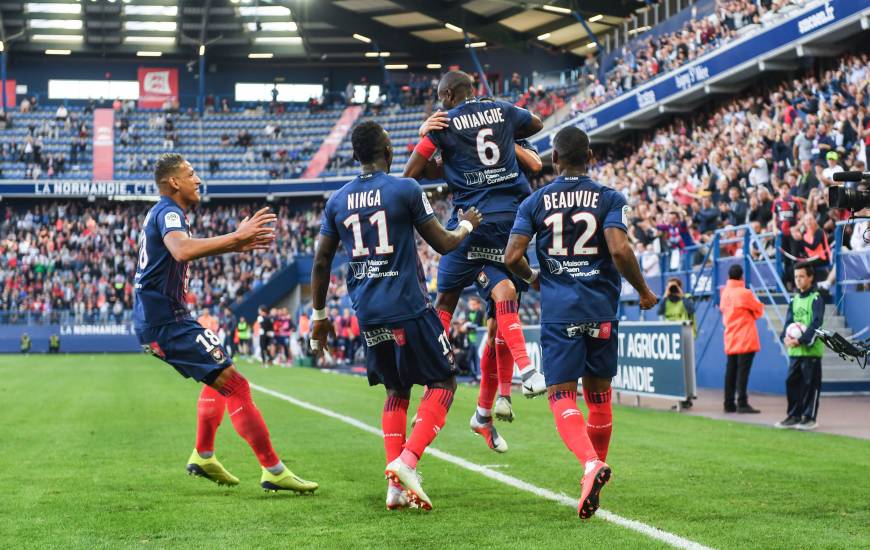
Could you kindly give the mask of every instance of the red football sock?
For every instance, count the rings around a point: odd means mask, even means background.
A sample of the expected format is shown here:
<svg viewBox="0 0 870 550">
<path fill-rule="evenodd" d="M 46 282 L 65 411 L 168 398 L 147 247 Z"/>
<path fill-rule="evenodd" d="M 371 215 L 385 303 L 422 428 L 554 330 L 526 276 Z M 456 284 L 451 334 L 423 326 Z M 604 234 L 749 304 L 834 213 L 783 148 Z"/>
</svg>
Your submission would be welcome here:
<svg viewBox="0 0 870 550">
<path fill-rule="evenodd" d="M 222 421 L 226 405 L 226 398 L 217 391 L 209 386 L 204 385 L 198 400 L 197 409 L 197 431 L 195 448 L 199 453 L 208 452 L 213 452 L 214 448 L 215 435 Z"/>
<path fill-rule="evenodd" d="M 613 419 L 611 398 L 613 390 L 609 389 L 605 392 L 593 392 L 587 391 L 584 387 L 583 392 L 584 398 L 589 409 L 589 414 L 587 426 L 587 432 L 598 456 L 602 461 L 606 461 L 607 454 L 612 432 L 612 423 Z"/>
<path fill-rule="evenodd" d="M 532 364 L 527 353 L 521 322 L 518 315 L 518 306 L 517 301 L 502 301 L 496 303 L 496 319 L 499 329 L 499 333 L 505 341 L 516 364 L 521 371 Z"/>
<path fill-rule="evenodd" d="M 478 400 L 478 407 L 485 409 L 492 409 L 498 385 L 496 357 L 495 350 L 487 340 L 480 363 L 481 375 Z"/>
<path fill-rule="evenodd" d="M 505 340 L 500 337 L 500 331 L 495 340 L 495 345 L 497 361 L 498 381 L 498 395 L 505 397 L 511 397 L 512 383 L 514 371 L 514 359 L 508 346 Z"/>
<path fill-rule="evenodd" d="M 577 407 L 577 391 L 559 391 L 549 395 L 549 402 L 554 418 L 557 429 L 566 446 L 572 451 L 582 464 L 597 458 L 596 452 L 587 432 L 582 412 Z"/>
<path fill-rule="evenodd" d="M 436 311 L 445 331 L 449 333 L 450 332 L 453 313 L 445 310 L 440 309 Z"/>
<path fill-rule="evenodd" d="M 384 445 L 387 465 L 401 454 L 406 439 L 407 419 L 407 411 L 409 404 L 409 400 L 397 397 L 389 396 L 386 399 L 382 415 L 382 428 L 384 436 Z"/>
<path fill-rule="evenodd" d="M 230 418 L 237 433 L 248 442 L 260 463 L 265 469 L 277 465 L 280 461 L 272 446 L 268 430 L 261 414 L 252 400 L 248 381 L 238 373 L 234 373 L 224 384 L 220 391 L 226 398 L 226 403 Z"/>
<path fill-rule="evenodd" d="M 452 403 L 454 392 L 439 388 L 430 388 L 425 393 L 417 410 L 417 421 L 413 428 L 410 436 L 405 444 L 401 457 L 406 464 L 414 468 L 426 448 L 435 438 L 437 434 L 446 422 L 446 415 Z"/>
</svg>

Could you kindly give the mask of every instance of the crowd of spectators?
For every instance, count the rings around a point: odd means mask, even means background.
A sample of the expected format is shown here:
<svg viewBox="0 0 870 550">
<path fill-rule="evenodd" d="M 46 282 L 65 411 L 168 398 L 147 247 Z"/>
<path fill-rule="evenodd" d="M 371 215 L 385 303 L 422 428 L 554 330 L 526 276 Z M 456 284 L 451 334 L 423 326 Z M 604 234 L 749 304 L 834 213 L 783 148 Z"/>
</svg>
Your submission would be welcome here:
<svg viewBox="0 0 870 550">
<path fill-rule="evenodd" d="M 65 106 L 61 105 L 56 108 L 54 117 L 46 117 L 39 121 L 29 118 L 22 125 L 26 124 L 27 131 L 21 141 L 3 141 L 0 145 L 0 160 L 20 163 L 24 165 L 26 179 L 51 179 L 62 175 L 69 169 L 78 169 L 80 159 L 85 153 L 90 132 L 86 117 L 80 117 L 78 112 L 70 112 Z M 69 140 L 68 156 L 63 153 L 47 153 L 46 141 Z M 22 113 L 29 113 L 37 111 L 39 106 L 35 97 L 30 99 L 23 99 L 18 109 Z M 15 113 L 8 112 L 3 114 L 3 130 L 17 126 Z"/>
<path fill-rule="evenodd" d="M 629 234 L 639 253 L 673 252 L 667 265 L 643 262 L 648 276 L 685 265 L 687 252 L 692 252 L 688 262 L 700 260 L 716 230 L 749 223 L 757 233 L 780 234 L 787 269 L 791 258 L 816 260 L 820 279 L 828 276 L 835 224 L 849 214 L 829 206 L 827 189 L 833 182 L 833 174 L 844 169 L 866 171 L 870 134 L 870 58 L 865 54 L 847 56 L 817 76 L 812 74 L 773 86 L 763 95 L 752 93 L 729 100 L 711 110 L 686 118 L 679 118 L 641 139 L 637 144 L 608 150 L 592 170 L 594 178 L 625 193 L 634 211 Z M 852 239 L 852 227 L 846 227 L 846 247 L 866 247 L 863 238 Z M 730 243 L 721 249 L 723 255 L 743 254 L 742 243 Z M 765 241 L 765 252 L 776 253 L 772 238 Z M 727 236 L 740 237 L 743 233 L 735 232 Z"/>
<path fill-rule="evenodd" d="M 715 11 L 706 17 L 689 19 L 679 31 L 636 38 L 624 45 L 612 68 L 608 70 L 603 80 L 598 77 L 598 71 L 585 71 L 589 81 L 572 101 L 572 112 L 581 113 L 631 90 L 661 74 L 671 71 L 755 29 L 773 24 L 790 11 L 807 4 L 810 0 L 717 0 Z"/>
<path fill-rule="evenodd" d="M 146 203 L 90 203 L 70 201 L 32 204 L 5 202 L 0 214 L 0 314 L 10 321 L 57 319 L 66 314 L 83 321 L 128 319 L 133 303 L 133 280 L 135 275 L 140 225 L 150 205 Z M 188 275 L 188 302 L 191 309 L 214 308 L 232 303 L 248 291 L 269 279 L 276 270 L 291 262 L 297 254 L 311 254 L 319 225 L 319 204 L 302 214 L 291 210 L 288 201 L 272 204 L 279 218 L 277 243 L 271 250 L 209 258 L 190 263 Z M 194 236 L 210 236 L 234 230 L 238 221 L 261 205 L 252 203 L 204 204 L 187 214 Z"/>
</svg>

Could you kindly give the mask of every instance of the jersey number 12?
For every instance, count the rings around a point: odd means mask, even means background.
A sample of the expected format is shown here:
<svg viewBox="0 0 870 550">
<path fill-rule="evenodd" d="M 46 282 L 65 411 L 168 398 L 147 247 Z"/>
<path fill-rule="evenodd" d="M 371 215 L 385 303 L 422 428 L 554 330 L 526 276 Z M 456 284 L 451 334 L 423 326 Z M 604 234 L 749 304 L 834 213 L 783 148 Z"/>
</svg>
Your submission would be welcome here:
<svg viewBox="0 0 870 550">
<path fill-rule="evenodd" d="M 586 246 L 589 241 L 594 235 L 597 229 L 597 220 L 593 213 L 587 212 L 579 212 L 571 216 L 571 222 L 576 223 L 585 223 L 585 229 L 579 236 L 574 244 L 573 251 L 573 256 L 594 255 L 598 253 L 598 246 Z M 551 215 L 544 219 L 544 224 L 552 228 L 552 245 L 548 248 L 547 253 L 551 256 L 568 256 L 568 250 L 564 245 L 564 220 L 565 214 L 560 212 Z"/>
</svg>

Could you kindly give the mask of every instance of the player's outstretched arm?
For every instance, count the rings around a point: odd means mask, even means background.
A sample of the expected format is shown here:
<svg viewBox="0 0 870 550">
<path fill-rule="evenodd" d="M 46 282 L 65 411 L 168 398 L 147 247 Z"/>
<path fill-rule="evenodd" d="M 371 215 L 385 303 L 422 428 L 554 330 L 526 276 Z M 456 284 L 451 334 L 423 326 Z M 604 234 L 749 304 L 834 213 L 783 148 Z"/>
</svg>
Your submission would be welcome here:
<svg viewBox="0 0 870 550">
<path fill-rule="evenodd" d="M 449 231 L 444 228 L 438 219 L 433 217 L 416 227 L 421 237 L 439 254 L 445 254 L 457 248 L 461 243 L 482 221 L 482 216 L 476 208 L 472 207 L 467 211 L 459 210 L 457 214 L 459 221 L 459 225 L 455 230 Z"/>
<path fill-rule="evenodd" d="M 325 350 L 329 333 L 334 334 L 334 329 L 330 320 L 326 315 L 326 298 L 329 285 L 331 267 L 340 239 L 320 233 L 315 250 L 315 255 L 312 268 L 311 281 L 312 305 L 313 305 L 311 346 L 314 351 Z"/>
<path fill-rule="evenodd" d="M 532 174 L 536 174 L 542 170 L 543 166 L 542 161 L 537 152 L 525 148 L 518 144 L 515 144 L 515 153 L 521 168 Z"/>
<path fill-rule="evenodd" d="M 640 296 L 640 308 L 644 310 L 650 309 L 658 303 L 658 298 L 647 285 L 636 257 L 629 243 L 626 232 L 622 228 L 610 227 L 604 229 L 604 236 L 614 263 L 620 273 L 637 291 Z"/>
<path fill-rule="evenodd" d="M 429 159 L 418 151 L 416 150 L 411 154 L 403 172 L 403 177 L 407 177 L 417 179 L 419 179 L 423 174 L 429 161 Z"/>
<path fill-rule="evenodd" d="M 181 262 L 186 262 L 205 257 L 218 255 L 231 252 L 243 252 L 268 249 L 275 240 L 275 230 L 271 225 L 277 221 L 276 215 L 267 208 L 263 208 L 250 217 L 244 218 L 234 232 L 210 238 L 192 238 L 184 231 L 172 231 L 166 234 L 163 238 L 165 245 L 175 260 Z"/>
<path fill-rule="evenodd" d="M 536 115 L 531 115 L 529 122 L 522 127 L 515 130 L 514 138 L 517 139 L 527 138 L 537 133 L 543 129 L 543 121 Z"/>
<path fill-rule="evenodd" d="M 540 288 L 540 283 L 538 279 L 539 272 L 531 267 L 526 258 L 525 254 L 531 240 L 529 236 L 516 233 L 510 235 L 505 254 L 505 265 L 510 271 L 531 285 L 538 291 Z"/>
</svg>

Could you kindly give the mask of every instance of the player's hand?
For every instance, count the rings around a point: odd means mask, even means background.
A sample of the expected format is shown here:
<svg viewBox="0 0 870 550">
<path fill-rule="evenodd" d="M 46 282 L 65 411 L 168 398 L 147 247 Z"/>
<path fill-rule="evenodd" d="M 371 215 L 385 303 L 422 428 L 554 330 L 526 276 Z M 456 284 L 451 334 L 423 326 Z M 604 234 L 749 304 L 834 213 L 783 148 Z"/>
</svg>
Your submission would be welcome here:
<svg viewBox="0 0 870 550">
<path fill-rule="evenodd" d="M 531 288 L 539 292 L 541 288 L 541 284 L 540 279 L 541 281 L 540 272 L 537 277 L 535 279 L 530 285 Z"/>
<path fill-rule="evenodd" d="M 245 252 L 253 250 L 264 250 L 269 248 L 275 239 L 275 229 L 271 224 L 277 223 L 277 216 L 267 207 L 256 212 L 253 216 L 245 217 L 240 223 L 234 234 L 236 238 L 236 242 L 233 250 L 237 252 Z"/>
<path fill-rule="evenodd" d="M 322 320 L 313 321 L 312 326 L 312 334 L 310 340 L 310 345 L 312 350 L 318 356 L 322 354 L 326 349 L 329 336 L 336 337 L 335 330 L 331 320 L 327 318 Z"/>
<path fill-rule="evenodd" d="M 465 211 L 460 208 L 457 212 L 457 217 L 460 222 L 465 220 L 471 223 L 474 229 L 475 229 L 482 223 L 483 217 L 481 213 L 474 206 Z"/>
<path fill-rule="evenodd" d="M 648 288 L 640 295 L 639 305 L 641 310 L 647 310 L 651 309 L 657 305 L 659 301 L 659 299 L 656 294 Z"/>
<path fill-rule="evenodd" d="M 787 335 L 784 339 L 784 344 L 788 347 L 790 348 L 795 347 L 799 345 L 799 342 L 795 339 Z"/>
<path fill-rule="evenodd" d="M 430 131 L 434 131 L 446 129 L 449 125 L 449 118 L 447 112 L 438 110 L 434 113 L 425 121 L 421 125 L 419 129 L 419 135 L 421 138 L 427 135 Z"/>
</svg>

